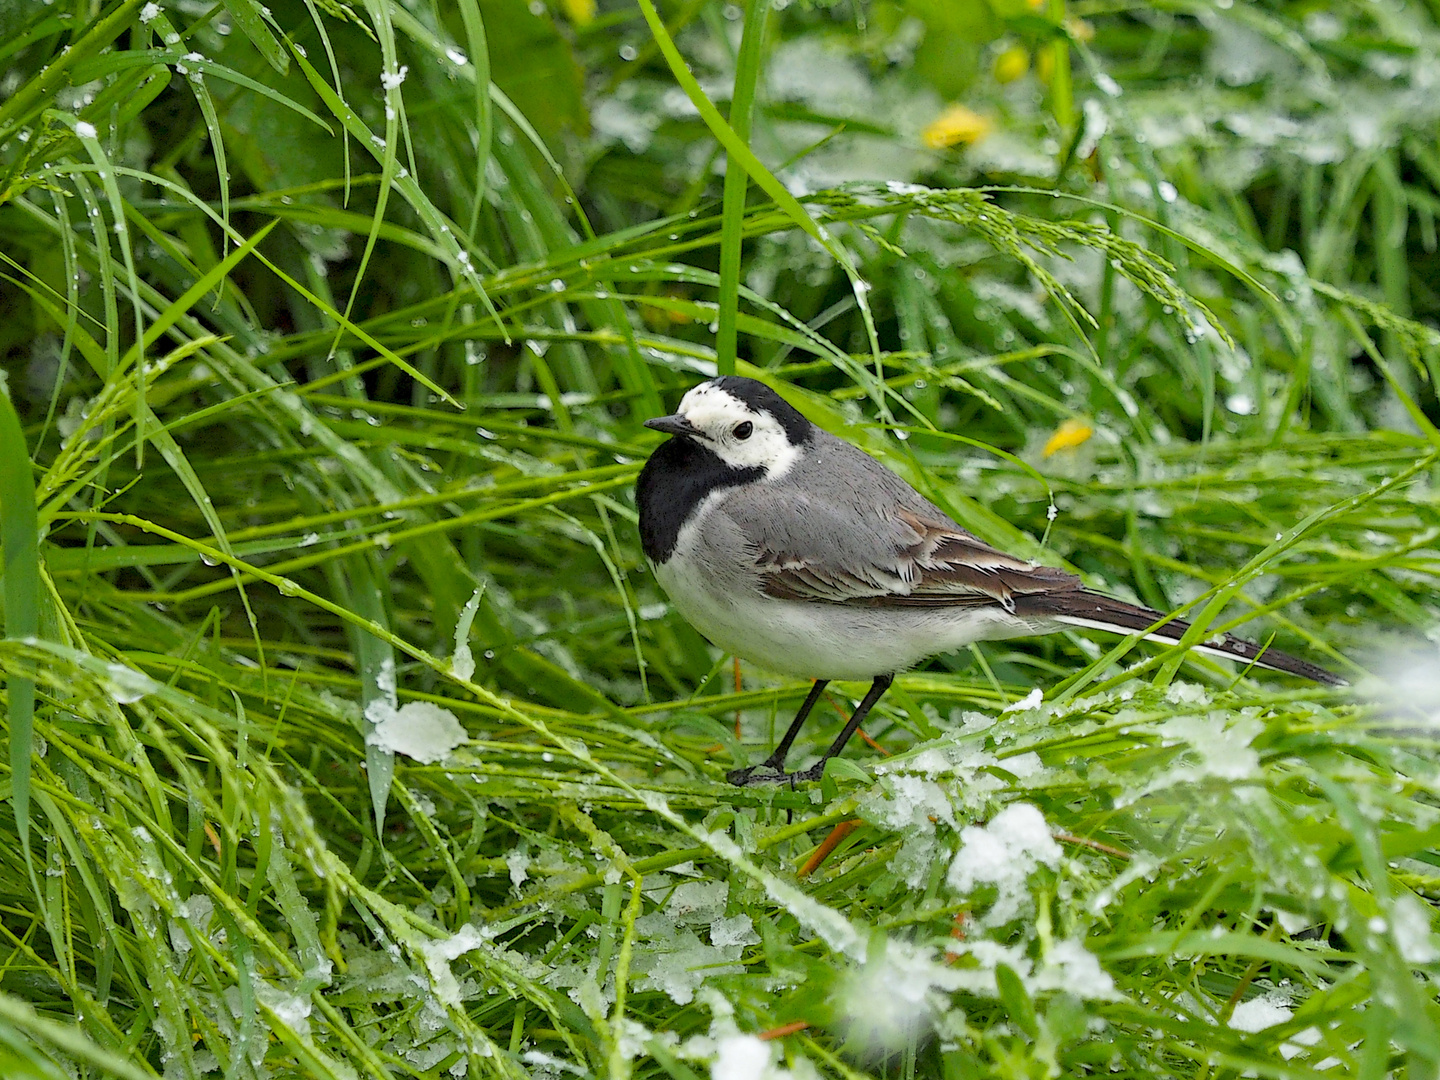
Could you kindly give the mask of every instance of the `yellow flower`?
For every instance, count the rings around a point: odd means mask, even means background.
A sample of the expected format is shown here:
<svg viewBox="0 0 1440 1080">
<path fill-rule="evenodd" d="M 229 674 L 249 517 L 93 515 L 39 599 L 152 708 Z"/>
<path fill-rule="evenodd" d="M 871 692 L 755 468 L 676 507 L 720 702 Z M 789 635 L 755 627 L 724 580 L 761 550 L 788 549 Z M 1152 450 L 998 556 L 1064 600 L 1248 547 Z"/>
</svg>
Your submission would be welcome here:
<svg viewBox="0 0 1440 1080">
<path fill-rule="evenodd" d="M 1066 20 L 1065 25 L 1071 37 L 1075 40 L 1086 44 L 1095 38 L 1095 30 L 1092 24 L 1085 20 L 1077 17 L 1071 17 Z"/>
<path fill-rule="evenodd" d="M 977 142 L 988 134 L 993 126 L 989 120 L 964 106 L 956 104 L 949 107 L 923 130 L 921 138 L 926 146 L 936 149 L 941 149 L 958 144 L 967 144 Z"/>
<path fill-rule="evenodd" d="M 1028 51 L 1022 46 L 1016 45 L 1001 52 L 995 59 L 992 70 L 994 79 L 1001 84 L 1010 83 L 1024 76 L 1029 68 L 1030 59 Z"/>
<path fill-rule="evenodd" d="M 1094 430 L 1089 423 L 1083 420 L 1072 418 L 1063 422 L 1046 443 L 1042 451 L 1043 457 L 1048 458 L 1061 450 L 1072 449 L 1081 445 L 1093 436 Z"/>
<path fill-rule="evenodd" d="M 576 26 L 584 26 L 590 23 L 595 18 L 597 11 L 595 0 L 561 0 L 561 4 L 569 20 Z"/>
</svg>

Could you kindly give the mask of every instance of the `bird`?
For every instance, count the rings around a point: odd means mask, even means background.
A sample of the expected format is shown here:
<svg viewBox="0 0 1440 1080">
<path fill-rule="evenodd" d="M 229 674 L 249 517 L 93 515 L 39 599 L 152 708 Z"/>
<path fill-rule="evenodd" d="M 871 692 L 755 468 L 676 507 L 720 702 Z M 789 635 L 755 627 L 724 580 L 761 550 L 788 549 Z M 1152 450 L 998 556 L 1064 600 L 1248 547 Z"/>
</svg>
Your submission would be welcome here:
<svg viewBox="0 0 1440 1080">
<path fill-rule="evenodd" d="M 930 657 L 981 641 L 1044 634 L 1072 626 L 1178 642 L 1190 623 L 1089 589 L 1075 574 L 1004 553 L 967 531 L 892 471 L 856 447 L 812 423 L 770 386 L 755 379 L 726 374 L 687 390 L 674 414 L 644 420 L 644 426 L 671 436 L 652 452 L 637 479 L 638 526 L 644 555 L 675 610 L 719 649 L 785 676 L 816 680 L 790 725 L 767 760 L 726 774 L 734 785 L 816 781 L 899 674 Z M 825 687 L 831 680 L 871 681 L 870 688 L 822 759 L 805 770 L 785 771 L 787 754 Z M 1223 633 L 1195 647 L 1332 686 L 1345 683 L 1331 671 L 1285 653 Z"/>
</svg>

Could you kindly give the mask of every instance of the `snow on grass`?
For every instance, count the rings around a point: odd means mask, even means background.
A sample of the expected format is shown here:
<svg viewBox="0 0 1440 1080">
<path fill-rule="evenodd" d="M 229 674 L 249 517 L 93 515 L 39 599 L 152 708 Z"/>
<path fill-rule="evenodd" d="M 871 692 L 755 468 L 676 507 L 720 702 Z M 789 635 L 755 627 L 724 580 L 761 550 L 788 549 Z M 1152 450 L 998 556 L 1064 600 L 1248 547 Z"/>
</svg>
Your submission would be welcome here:
<svg viewBox="0 0 1440 1080">
<path fill-rule="evenodd" d="M 1231 1028 L 1243 1032 L 1254 1033 L 1290 1020 L 1293 1015 L 1290 996 L 1279 990 L 1273 990 L 1257 997 L 1241 1002 L 1235 1006 L 1228 1023 Z"/>
<path fill-rule="evenodd" d="M 745 946 L 760 941 L 748 914 L 724 919 L 728 888 L 725 882 L 685 882 L 673 889 L 664 908 L 640 917 L 636 922 L 637 941 L 632 969 L 640 975 L 639 987 L 663 990 L 677 1005 L 689 1004 L 705 980 L 716 975 L 742 973 L 744 969 L 738 964 Z M 710 944 L 703 942 L 697 931 L 709 928 Z"/>
<path fill-rule="evenodd" d="M 431 983 L 437 998 L 445 1004 L 457 1007 L 461 1004 L 464 989 L 451 970 L 450 963 L 466 953 L 478 948 L 488 940 L 487 936 L 475 926 L 466 923 L 453 936 L 418 946 L 431 978 Z"/>
<path fill-rule="evenodd" d="M 752 1035 L 737 1034 L 725 1037 L 719 1041 L 711 1072 L 712 1080 L 761 1080 L 769 1073 L 773 1051 L 770 1044 Z"/>
<path fill-rule="evenodd" d="M 1413 895 L 1407 893 L 1399 896 L 1392 902 L 1390 914 L 1390 930 L 1402 958 L 1410 964 L 1428 964 L 1440 959 L 1440 950 L 1437 946 L 1437 937 L 1432 929 L 1429 908 Z"/>
<path fill-rule="evenodd" d="M 848 975 L 844 981 L 837 1002 L 841 1012 L 841 1025 L 847 1040 L 865 1057 L 886 1055 L 904 1046 L 929 1028 L 947 1001 L 938 991 L 954 989 L 961 981 L 957 973 L 938 964 L 930 953 L 901 940 L 886 942 L 885 949 Z"/>
<path fill-rule="evenodd" d="M 401 753 L 427 765 L 443 760 L 467 738 L 467 734 L 453 712 L 428 702 L 410 702 L 398 709 L 383 699 L 377 698 L 366 707 L 365 715 L 375 726 L 366 741 L 393 753 Z"/>
<path fill-rule="evenodd" d="M 462 610 L 455 629 L 454 638 L 454 647 L 450 665 L 452 673 L 459 679 L 469 681 L 474 675 L 476 668 L 474 657 L 468 642 L 470 633 L 484 589 L 484 584 L 476 588 Z"/>
<path fill-rule="evenodd" d="M 962 894 L 970 894 L 982 885 L 995 885 L 998 896 L 983 920 L 988 925 L 1001 925 L 1020 914 L 1029 901 L 1028 877 L 1040 866 L 1057 867 L 1062 851 L 1052 837 L 1043 815 L 1034 805 L 1018 802 L 1005 808 L 985 826 L 967 826 L 961 830 L 961 847 L 951 864 L 947 879 L 951 888 Z"/>
<path fill-rule="evenodd" d="M 1022 699 L 1008 705 L 1003 709 L 1002 713 L 1030 711 L 1039 708 L 1043 702 L 1043 693 L 1040 687 L 1035 687 Z"/>
</svg>

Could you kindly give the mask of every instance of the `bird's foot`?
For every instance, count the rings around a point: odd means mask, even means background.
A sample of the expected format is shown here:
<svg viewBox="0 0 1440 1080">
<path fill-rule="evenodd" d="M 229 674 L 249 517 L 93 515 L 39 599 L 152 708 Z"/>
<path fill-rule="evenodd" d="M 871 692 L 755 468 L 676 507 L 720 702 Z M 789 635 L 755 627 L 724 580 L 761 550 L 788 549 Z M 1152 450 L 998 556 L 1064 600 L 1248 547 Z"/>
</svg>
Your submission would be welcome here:
<svg viewBox="0 0 1440 1080">
<path fill-rule="evenodd" d="M 748 786 L 754 784 L 783 782 L 787 777 L 777 765 L 768 761 L 729 771 L 726 775 L 727 781 L 736 786 Z"/>
<path fill-rule="evenodd" d="M 786 773 L 778 765 L 769 761 L 730 771 L 727 775 L 727 780 L 732 784 L 738 786 L 748 786 L 758 784 L 787 784 L 793 788 L 797 783 L 821 780 L 823 775 L 825 762 L 823 760 L 810 768 Z"/>
</svg>

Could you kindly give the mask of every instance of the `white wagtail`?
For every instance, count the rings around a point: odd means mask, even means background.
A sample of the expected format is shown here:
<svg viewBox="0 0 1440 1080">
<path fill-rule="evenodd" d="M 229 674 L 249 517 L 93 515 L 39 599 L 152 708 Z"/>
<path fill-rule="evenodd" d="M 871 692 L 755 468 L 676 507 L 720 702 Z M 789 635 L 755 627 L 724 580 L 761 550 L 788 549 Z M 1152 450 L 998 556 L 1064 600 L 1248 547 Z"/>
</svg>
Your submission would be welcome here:
<svg viewBox="0 0 1440 1080">
<path fill-rule="evenodd" d="M 812 424 L 763 382 L 728 375 L 696 386 L 683 396 L 677 414 L 646 420 L 646 426 L 675 436 L 656 449 L 638 477 L 637 497 L 642 545 L 658 580 L 680 613 L 715 646 L 780 674 L 817 680 L 792 723 L 766 762 L 727 774 L 732 783 L 817 780 L 896 676 L 930 656 L 980 641 L 1049 633 L 1070 625 L 1177 642 L 1190 625 L 1178 618 L 1150 631 L 1165 615 L 1088 590 L 1075 575 L 1005 554 L 981 542 L 889 470 L 856 448 Z M 804 771 L 784 772 L 786 754 L 828 680 L 874 680 L 861 703 L 820 761 Z M 1329 684 L 1343 682 L 1322 667 L 1224 634 L 1196 648 Z"/>
</svg>

